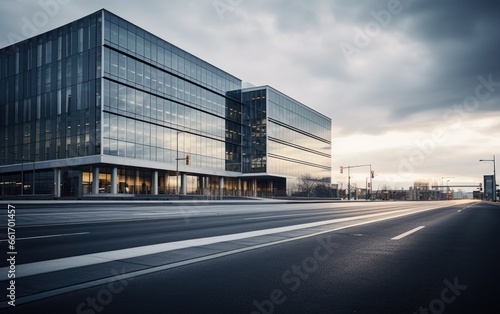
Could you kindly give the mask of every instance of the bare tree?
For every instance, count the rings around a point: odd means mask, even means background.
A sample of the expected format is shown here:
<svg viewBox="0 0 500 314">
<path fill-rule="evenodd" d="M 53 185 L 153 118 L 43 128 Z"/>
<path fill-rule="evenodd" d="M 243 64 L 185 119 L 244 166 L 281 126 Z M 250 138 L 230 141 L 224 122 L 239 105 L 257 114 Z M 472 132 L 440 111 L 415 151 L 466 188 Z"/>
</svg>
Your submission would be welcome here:
<svg viewBox="0 0 500 314">
<path fill-rule="evenodd" d="M 318 183 L 317 181 L 312 178 L 309 174 L 307 174 L 299 177 L 299 178 L 297 186 L 299 192 L 308 197 L 312 196 L 315 189 Z"/>
<path fill-rule="evenodd" d="M 392 189 L 391 188 L 389 185 L 385 184 L 382 186 L 382 190 L 384 191 L 388 191 Z"/>
</svg>

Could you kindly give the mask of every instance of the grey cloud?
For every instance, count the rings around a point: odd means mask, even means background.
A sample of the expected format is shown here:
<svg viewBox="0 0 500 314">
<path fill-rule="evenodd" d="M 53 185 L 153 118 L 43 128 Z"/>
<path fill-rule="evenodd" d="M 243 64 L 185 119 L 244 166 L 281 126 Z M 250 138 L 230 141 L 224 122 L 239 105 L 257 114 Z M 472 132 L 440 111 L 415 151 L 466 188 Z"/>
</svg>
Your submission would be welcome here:
<svg viewBox="0 0 500 314">
<path fill-rule="evenodd" d="M 371 44 L 359 53 L 367 62 L 366 70 L 359 70 L 347 63 L 339 47 L 341 41 L 352 42 L 355 27 L 361 28 L 374 18 L 369 13 L 387 8 L 387 1 L 373 2 L 316 0 L 308 1 L 293 0 L 219 1 L 227 4 L 222 20 L 213 0 L 195 1 L 155 1 L 127 2 L 112 0 L 101 1 L 91 0 L 83 2 L 71 0 L 43 31 L 60 25 L 104 7 L 155 34 L 243 79 L 259 84 L 269 84 L 333 118 L 339 129 L 346 132 L 381 134 L 390 128 L 401 127 L 409 130 L 421 120 L 436 121 L 442 118 L 444 112 L 474 93 L 478 75 L 491 75 L 500 82 L 500 44 L 496 35 L 500 22 L 500 11 L 497 1 L 463 1 L 400 0 L 405 9 L 400 14 L 393 16 L 391 22 Z M 0 4 L 1 18 L 0 45 L 7 46 L 6 33 L 19 31 L 21 17 L 33 15 L 40 8 L 36 2 L 5 1 Z M 389 51 L 383 35 L 390 35 L 410 43 L 417 43 L 427 50 L 429 54 L 409 60 L 399 54 L 395 60 L 385 54 Z M 500 89 L 487 101 L 482 102 L 477 112 L 499 112 Z M 330 16 L 336 23 L 326 28 L 321 19 L 325 15 Z M 290 46 L 283 47 L 282 41 L 290 41 Z M 272 17 L 271 25 L 266 25 L 268 16 Z M 425 63 L 433 64 L 432 68 L 424 68 Z M 339 114 L 345 118 L 336 120 Z"/>
</svg>

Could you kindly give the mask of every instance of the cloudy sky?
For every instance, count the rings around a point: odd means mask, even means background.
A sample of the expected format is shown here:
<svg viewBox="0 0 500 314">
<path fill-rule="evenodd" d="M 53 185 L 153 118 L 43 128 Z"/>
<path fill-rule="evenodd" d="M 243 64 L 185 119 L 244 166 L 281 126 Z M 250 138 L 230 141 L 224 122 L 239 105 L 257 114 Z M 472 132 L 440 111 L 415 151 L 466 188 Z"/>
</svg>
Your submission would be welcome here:
<svg viewBox="0 0 500 314">
<path fill-rule="evenodd" d="M 31 37 L 33 31 L 42 33 L 103 8 L 107 9 L 191 53 L 254 85 L 270 85 L 331 118 L 333 122 L 333 182 L 347 182 L 346 176 L 339 173 L 338 167 L 371 163 L 376 173 L 374 189 L 387 185 L 393 188 L 407 188 L 417 179 L 444 181 L 450 180 L 450 184 L 477 184 L 484 174 L 492 173 L 492 162 L 479 163 L 479 159 L 492 159 L 494 154 L 500 159 L 500 13 L 499 1 L 432 0 L 370 1 L 335 0 L 173 0 L 166 1 L 72 0 L 1 0 L 0 5 L 0 48 L 22 38 Z M 352 178 L 363 187 L 368 171 L 361 168 L 352 170 Z"/>
</svg>

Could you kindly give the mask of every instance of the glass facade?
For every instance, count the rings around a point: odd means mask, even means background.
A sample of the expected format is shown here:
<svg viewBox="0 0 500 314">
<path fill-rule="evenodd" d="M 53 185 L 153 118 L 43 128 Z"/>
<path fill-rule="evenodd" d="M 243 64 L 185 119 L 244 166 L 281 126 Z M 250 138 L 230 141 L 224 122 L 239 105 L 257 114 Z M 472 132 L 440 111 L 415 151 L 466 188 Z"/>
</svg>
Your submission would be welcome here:
<svg viewBox="0 0 500 314">
<path fill-rule="evenodd" d="M 100 153 L 101 93 L 101 15 L 97 13 L 52 31 L 4 49 L 0 50 L 0 111 L 1 115 L 0 128 L 0 155 L 4 165 L 35 161 L 42 161 L 94 155 Z"/>
<path fill-rule="evenodd" d="M 105 11 L 104 26 L 104 78 L 103 153 L 108 155 L 167 163 L 175 163 L 177 156 L 177 137 L 179 137 L 178 150 L 180 156 L 190 155 L 191 166 L 219 170 L 240 171 L 238 154 L 241 144 L 237 135 L 241 133 L 240 106 L 225 95 L 227 90 L 240 88 L 241 81 L 228 74 L 110 13 Z M 234 163 L 231 167 L 227 167 L 226 159 Z"/>
<path fill-rule="evenodd" d="M 242 101 L 244 105 L 243 114 L 244 135 L 243 150 L 243 173 L 267 173 L 267 93 L 266 89 L 257 89 L 255 90 L 242 92 Z"/>
<path fill-rule="evenodd" d="M 268 155 L 269 173 L 277 173 L 284 176 L 297 177 L 308 175 L 315 179 L 329 183 L 331 179 L 331 119 L 320 114 L 283 94 L 268 87 L 269 100 L 268 146 Z"/>
<path fill-rule="evenodd" d="M 244 128 L 248 136 L 243 145 L 244 158 L 243 163 L 243 173 L 266 173 L 271 176 L 287 177 L 287 189 L 294 184 L 297 178 L 305 175 L 322 182 L 331 183 L 331 119 L 298 102 L 270 87 L 266 86 L 243 90 L 242 95 L 244 118 Z"/>
<path fill-rule="evenodd" d="M 255 195 L 260 191 L 286 188 L 287 179 L 307 173 L 319 179 L 329 178 L 331 154 L 331 120 L 269 87 L 241 90 L 241 80 L 105 10 L 100 11 L 51 31 L 0 50 L 0 146 L 2 195 L 23 194 L 52 194 L 56 196 L 79 196 L 89 194 L 202 194 Z M 53 184 L 46 183 L 52 175 Z"/>
</svg>

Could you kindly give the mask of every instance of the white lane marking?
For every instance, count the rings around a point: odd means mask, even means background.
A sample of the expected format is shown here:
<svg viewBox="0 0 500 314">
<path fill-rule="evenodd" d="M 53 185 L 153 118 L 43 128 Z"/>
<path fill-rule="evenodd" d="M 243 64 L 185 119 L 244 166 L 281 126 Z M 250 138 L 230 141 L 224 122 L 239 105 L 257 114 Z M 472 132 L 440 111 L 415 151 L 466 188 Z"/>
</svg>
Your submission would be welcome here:
<svg viewBox="0 0 500 314">
<path fill-rule="evenodd" d="M 274 218 L 287 217 L 298 216 L 302 216 L 306 215 L 313 216 L 309 213 L 305 214 L 290 214 L 284 215 L 266 216 L 261 217 L 247 218 L 243 219 L 246 220 L 256 220 L 269 219 Z"/>
<path fill-rule="evenodd" d="M 216 212 L 194 212 L 187 211 L 183 212 L 152 212 L 134 213 L 131 215 L 136 216 L 183 216 L 187 216 L 214 215 L 218 215 L 218 213 Z"/>
<path fill-rule="evenodd" d="M 459 213 L 466 209 L 468 209 L 475 205 L 477 203 L 472 203 L 474 204 L 471 204 L 457 211 L 459 212 Z"/>
<path fill-rule="evenodd" d="M 16 241 L 25 240 L 37 239 L 48 238 L 56 237 L 73 236 L 80 235 L 89 234 L 89 232 L 83 232 L 79 233 L 63 234 L 52 235 L 40 236 L 29 237 L 21 238 L 16 238 Z M 5 242 L 9 240 L 7 239 L 2 239 L 4 240 L 0 240 L 0 242 Z"/>
<path fill-rule="evenodd" d="M 23 213 L 17 216 L 45 216 L 64 215 L 78 215 L 85 214 L 87 215 L 95 212 L 100 213 L 102 213 L 98 211 L 89 211 L 85 212 L 63 212 L 45 213 L 35 213 L 31 214 L 27 213 Z"/>
<path fill-rule="evenodd" d="M 144 213 L 134 213 L 131 215 L 136 216 L 144 216 L 161 215 L 167 215 L 165 216 L 172 215 L 188 215 L 186 214 L 193 215 L 199 215 L 199 213 L 185 213 L 177 212 L 173 213 L 165 212 L 153 212 L 147 213 L 148 212 Z"/>
<path fill-rule="evenodd" d="M 380 213 L 322 221 L 296 225 L 254 231 L 218 236 L 203 238 L 156 244 L 104 252 L 95 253 L 30 263 L 24 264 L 16 265 L 16 277 L 24 277 L 56 271 L 126 259 L 186 248 L 213 244 L 223 242 L 232 241 L 302 229 L 327 225 L 335 223 L 372 218 L 386 215 L 390 216 L 375 219 L 360 223 L 360 225 L 401 217 L 446 207 L 448 206 L 439 205 L 427 207 L 416 211 L 409 209 L 400 210 L 389 213 Z M 7 280 L 8 267 L 2 267 L 0 270 L 0 280 Z"/>
<path fill-rule="evenodd" d="M 426 227 L 425 226 L 421 226 L 419 227 L 418 227 L 402 234 L 398 236 L 391 238 L 391 240 L 399 240 L 405 237 L 422 229 Z"/>
</svg>

